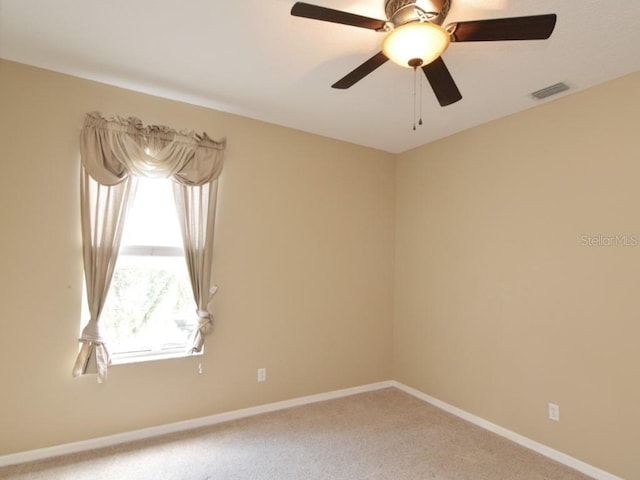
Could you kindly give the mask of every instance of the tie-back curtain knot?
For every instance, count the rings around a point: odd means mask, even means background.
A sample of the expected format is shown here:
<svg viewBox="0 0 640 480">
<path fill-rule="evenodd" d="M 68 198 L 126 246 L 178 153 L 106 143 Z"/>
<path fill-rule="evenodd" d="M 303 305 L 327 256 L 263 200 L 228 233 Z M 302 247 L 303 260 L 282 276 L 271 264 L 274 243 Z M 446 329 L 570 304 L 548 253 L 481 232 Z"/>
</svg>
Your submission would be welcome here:
<svg viewBox="0 0 640 480">
<path fill-rule="evenodd" d="M 197 322 L 197 328 L 206 334 L 210 333 L 213 329 L 213 317 L 209 311 L 205 310 L 197 310 L 198 319 Z"/>
<path fill-rule="evenodd" d="M 221 173 L 223 162 L 222 158 L 225 147 L 225 141 L 214 141 L 205 133 L 199 134 L 188 130 L 179 131 L 166 126 L 154 125 L 144 126 L 137 117 L 114 117 L 107 120 L 96 111 L 86 115 L 80 141 L 83 166 L 92 178 L 102 185 L 114 185 L 120 183 L 130 175 L 154 178 L 170 178 L 177 183 L 189 186 L 198 186 L 215 180 Z"/>
<path fill-rule="evenodd" d="M 104 344 L 105 340 L 101 333 L 100 325 L 94 318 L 91 319 L 84 328 L 81 335 L 80 340 L 87 341 L 95 343 Z"/>
<path fill-rule="evenodd" d="M 198 311 L 197 330 L 206 335 L 212 332 L 214 327 L 212 315 L 206 311 Z"/>
</svg>

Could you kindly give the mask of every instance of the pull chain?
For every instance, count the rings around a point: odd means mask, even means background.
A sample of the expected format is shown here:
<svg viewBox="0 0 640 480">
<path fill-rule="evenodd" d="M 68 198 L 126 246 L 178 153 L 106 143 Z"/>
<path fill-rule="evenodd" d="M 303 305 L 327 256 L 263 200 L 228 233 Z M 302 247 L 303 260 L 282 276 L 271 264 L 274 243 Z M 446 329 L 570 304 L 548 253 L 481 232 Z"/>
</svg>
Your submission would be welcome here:
<svg viewBox="0 0 640 480">
<path fill-rule="evenodd" d="M 422 75 L 419 75 L 419 120 L 418 125 L 423 125 L 422 114 Z"/>
<path fill-rule="evenodd" d="M 418 125 L 423 125 L 422 114 L 422 76 L 418 76 L 417 65 L 414 69 L 413 107 L 413 130 L 416 131 L 416 121 L 417 113 L 416 103 L 419 103 L 419 110 Z M 416 99 L 416 92 L 418 89 L 418 99 Z"/>
<path fill-rule="evenodd" d="M 413 100 L 413 129 L 415 132 L 416 128 L 416 121 L 415 123 L 416 117 L 416 86 L 417 80 L 416 82 L 417 76 L 417 67 L 414 67 L 414 71 Z"/>
</svg>

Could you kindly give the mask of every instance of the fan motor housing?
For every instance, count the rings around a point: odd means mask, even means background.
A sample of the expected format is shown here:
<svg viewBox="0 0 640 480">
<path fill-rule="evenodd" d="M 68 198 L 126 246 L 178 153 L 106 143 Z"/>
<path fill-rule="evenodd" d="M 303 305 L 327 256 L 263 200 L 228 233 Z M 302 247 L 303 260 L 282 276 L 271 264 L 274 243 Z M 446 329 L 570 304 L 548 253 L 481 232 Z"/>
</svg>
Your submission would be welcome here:
<svg viewBox="0 0 640 480">
<path fill-rule="evenodd" d="M 386 0 L 385 5 L 385 12 L 388 19 L 395 27 L 414 21 L 428 21 L 436 24 L 441 25 L 446 17 L 450 7 L 450 0 Z"/>
</svg>

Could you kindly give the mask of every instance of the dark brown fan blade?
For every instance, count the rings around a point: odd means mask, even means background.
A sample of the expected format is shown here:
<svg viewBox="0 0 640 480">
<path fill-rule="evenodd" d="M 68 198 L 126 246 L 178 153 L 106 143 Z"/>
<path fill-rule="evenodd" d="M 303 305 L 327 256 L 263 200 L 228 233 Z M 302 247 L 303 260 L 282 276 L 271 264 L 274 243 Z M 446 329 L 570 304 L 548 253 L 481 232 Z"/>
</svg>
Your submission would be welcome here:
<svg viewBox="0 0 640 480">
<path fill-rule="evenodd" d="M 291 15 L 301 17 L 341 24 L 359 27 L 376 30 L 382 29 L 387 22 L 346 12 L 309 4 L 302 2 L 296 2 L 291 9 Z"/>
<path fill-rule="evenodd" d="M 451 40 L 457 42 L 488 41 L 519 40 L 528 40 L 545 39 L 549 38 L 553 31 L 556 23 L 556 14 L 506 18 L 474 21 L 458 22 L 447 25 L 446 29 L 451 33 Z"/>
<path fill-rule="evenodd" d="M 387 61 L 389 59 L 381 52 L 379 52 L 331 86 L 332 88 L 341 89 L 346 89 L 350 87 L 372 72 Z"/>
<path fill-rule="evenodd" d="M 441 57 L 440 57 L 433 62 L 421 68 L 430 84 L 441 106 L 446 106 L 454 103 L 462 99 L 461 94 L 456 85 L 449 71 Z"/>
</svg>

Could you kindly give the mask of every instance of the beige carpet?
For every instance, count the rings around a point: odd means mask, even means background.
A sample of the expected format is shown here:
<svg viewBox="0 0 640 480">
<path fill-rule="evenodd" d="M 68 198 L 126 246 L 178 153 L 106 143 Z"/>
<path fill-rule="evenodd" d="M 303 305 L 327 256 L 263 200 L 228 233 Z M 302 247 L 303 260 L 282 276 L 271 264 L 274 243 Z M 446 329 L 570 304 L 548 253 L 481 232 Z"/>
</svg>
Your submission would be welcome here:
<svg viewBox="0 0 640 480">
<path fill-rule="evenodd" d="M 257 416 L 188 432 L 33 463 L 0 468 L 0 479 L 88 480 L 115 479 L 191 480 L 263 479 L 274 480 L 354 479 L 531 480 L 576 480 L 588 477 L 435 408 L 396 389 L 392 388 Z"/>
</svg>

